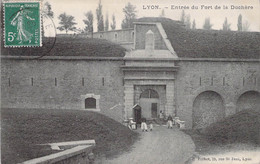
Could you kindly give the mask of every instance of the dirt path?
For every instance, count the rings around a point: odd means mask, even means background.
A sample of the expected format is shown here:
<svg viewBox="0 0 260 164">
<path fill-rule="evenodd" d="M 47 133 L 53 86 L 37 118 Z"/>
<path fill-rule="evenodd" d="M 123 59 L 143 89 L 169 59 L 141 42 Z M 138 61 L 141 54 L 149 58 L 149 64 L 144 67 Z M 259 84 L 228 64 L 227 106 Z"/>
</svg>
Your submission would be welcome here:
<svg viewBox="0 0 260 164">
<path fill-rule="evenodd" d="M 153 132 L 143 132 L 142 133 L 140 129 L 136 130 L 141 134 L 141 139 L 134 144 L 131 151 L 123 154 L 116 158 L 108 160 L 103 160 L 102 163 L 107 164 L 180 164 L 184 163 L 187 159 L 193 155 L 195 149 L 195 145 L 190 137 L 176 128 L 172 129 L 168 129 L 164 126 L 155 126 Z"/>
</svg>

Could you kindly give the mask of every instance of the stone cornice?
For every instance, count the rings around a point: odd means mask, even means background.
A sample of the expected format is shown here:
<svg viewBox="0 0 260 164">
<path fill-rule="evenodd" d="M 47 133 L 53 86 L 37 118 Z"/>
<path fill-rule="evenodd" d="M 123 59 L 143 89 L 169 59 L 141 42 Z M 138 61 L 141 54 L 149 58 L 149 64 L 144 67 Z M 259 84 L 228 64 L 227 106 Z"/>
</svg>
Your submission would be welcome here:
<svg viewBox="0 0 260 164">
<path fill-rule="evenodd" d="M 104 60 L 115 60 L 122 61 L 124 60 L 123 57 L 97 57 L 81 56 L 44 56 L 40 58 L 37 58 L 37 56 L 1 56 L 1 59 L 18 60 L 99 60 L 97 61 Z"/>
<path fill-rule="evenodd" d="M 157 72 L 158 71 L 163 71 L 170 72 L 177 71 L 179 67 L 177 66 L 120 66 L 120 68 L 124 71 L 149 71 L 149 72 L 153 71 Z"/>
<path fill-rule="evenodd" d="M 38 58 L 35 56 L 6 56 L 2 55 L 1 57 L 2 61 L 3 59 L 16 60 L 60 60 L 111 60 L 130 61 L 181 61 L 208 62 L 260 62 L 260 59 L 248 59 L 230 58 L 155 58 L 157 59 L 151 58 L 133 58 L 113 57 L 99 57 L 79 56 L 44 56 L 40 58 Z"/>
</svg>

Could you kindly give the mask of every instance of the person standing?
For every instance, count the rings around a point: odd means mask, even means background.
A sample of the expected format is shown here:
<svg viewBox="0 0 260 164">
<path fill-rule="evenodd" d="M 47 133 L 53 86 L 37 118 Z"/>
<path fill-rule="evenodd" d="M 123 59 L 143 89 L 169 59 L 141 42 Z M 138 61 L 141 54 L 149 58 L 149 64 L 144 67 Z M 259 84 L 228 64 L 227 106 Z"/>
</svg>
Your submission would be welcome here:
<svg viewBox="0 0 260 164">
<path fill-rule="evenodd" d="M 154 122 L 150 121 L 149 126 L 150 131 L 154 130 L 153 129 L 153 123 Z"/>
<path fill-rule="evenodd" d="M 172 130 L 173 126 L 173 119 L 171 115 L 169 115 L 167 121 L 168 128 L 171 128 Z"/>
<path fill-rule="evenodd" d="M 142 118 L 141 122 L 142 120 L 141 124 L 141 128 L 143 132 L 145 131 L 149 131 L 147 129 L 146 118 Z"/>
<path fill-rule="evenodd" d="M 164 118 L 163 113 L 162 109 L 161 111 L 160 109 L 159 118 L 162 120 Z"/>
</svg>

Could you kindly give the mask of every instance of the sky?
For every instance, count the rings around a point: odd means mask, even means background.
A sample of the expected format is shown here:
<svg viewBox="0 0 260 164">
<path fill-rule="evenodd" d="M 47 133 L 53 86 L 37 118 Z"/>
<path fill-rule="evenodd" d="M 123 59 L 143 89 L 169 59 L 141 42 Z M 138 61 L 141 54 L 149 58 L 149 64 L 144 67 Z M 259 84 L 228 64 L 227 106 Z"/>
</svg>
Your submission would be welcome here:
<svg viewBox="0 0 260 164">
<path fill-rule="evenodd" d="M 196 28 L 201 29 L 206 18 L 210 17 L 211 24 L 213 24 L 212 28 L 218 30 L 222 29 L 222 26 L 226 16 L 230 24 L 231 22 L 231 30 L 237 31 L 237 21 L 239 14 L 242 14 L 243 22 L 247 21 L 250 25 L 249 30 L 252 31 L 260 31 L 260 0 L 220 0 L 216 1 L 208 0 L 100 0 L 103 7 L 103 13 L 104 19 L 107 13 L 109 17 L 109 22 L 112 22 L 112 14 L 114 14 L 116 18 L 116 29 L 121 29 L 121 23 L 124 18 L 123 9 L 128 2 L 136 6 L 137 14 L 137 18 L 146 17 L 158 17 L 164 8 L 165 13 L 165 17 L 170 18 L 174 20 L 180 20 L 182 9 L 181 7 L 187 7 L 184 10 L 186 15 L 190 15 L 191 22 L 195 19 L 196 24 Z M 44 0 L 43 3 L 47 1 L 51 4 L 54 15 L 53 20 L 57 28 L 59 24 L 58 16 L 62 13 L 67 12 L 65 13 L 75 17 L 76 27 L 82 29 L 84 29 L 85 24 L 82 22 L 85 18 L 84 14 L 88 12 L 88 11 L 92 11 L 94 15 L 94 32 L 97 31 L 96 14 L 96 9 L 98 5 L 98 0 Z M 155 6 L 157 5 L 159 9 L 149 9 L 149 6 Z M 241 9 L 241 6 L 250 6 L 250 9 Z M 199 9 L 192 9 L 192 6 L 197 6 Z M 215 9 L 217 4 L 221 9 Z M 64 32 L 56 31 L 59 33 L 65 33 Z M 178 7 L 173 9 L 172 8 L 173 6 Z M 223 9 L 225 5 L 227 8 Z M 235 9 L 230 8 L 233 6 Z"/>
</svg>

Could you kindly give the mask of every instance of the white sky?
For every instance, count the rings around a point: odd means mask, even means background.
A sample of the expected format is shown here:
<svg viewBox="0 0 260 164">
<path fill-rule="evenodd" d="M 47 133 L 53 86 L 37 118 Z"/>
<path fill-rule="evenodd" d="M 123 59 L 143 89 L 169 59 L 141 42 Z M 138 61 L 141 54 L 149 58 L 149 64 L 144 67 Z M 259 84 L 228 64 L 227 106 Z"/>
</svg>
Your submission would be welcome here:
<svg viewBox="0 0 260 164">
<path fill-rule="evenodd" d="M 160 15 L 163 8 L 165 12 L 165 16 L 174 20 L 179 20 L 182 10 L 178 9 L 172 10 L 170 5 L 185 5 L 190 7 L 190 9 L 185 10 L 186 15 L 190 13 L 191 21 L 192 22 L 194 18 L 196 22 L 196 28 L 202 28 L 204 21 L 206 17 L 210 17 L 213 27 L 211 28 L 218 30 L 222 28 L 222 25 L 226 16 L 230 24 L 231 22 L 231 30 L 237 30 L 237 23 L 238 15 L 241 13 L 243 17 L 243 21 L 248 21 L 250 25 L 249 30 L 252 31 L 260 31 L 260 0 L 219 0 L 216 2 L 209 0 L 102 0 L 104 20 L 107 12 L 108 14 L 110 23 L 112 22 L 111 19 L 113 13 L 115 14 L 116 20 L 117 29 L 121 29 L 121 23 L 124 17 L 122 10 L 128 1 L 132 4 L 136 6 L 138 19 L 145 16 L 156 17 Z M 98 0 L 44 0 L 49 2 L 52 6 L 52 9 L 54 13 L 54 21 L 56 26 L 60 25 L 57 17 L 64 12 L 75 17 L 77 23 L 76 27 L 83 29 L 85 25 L 82 20 L 85 19 L 84 13 L 85 13 L 91 10 L 94 15 L 94 31 L 98 30 L 97 29 L 96 24 L 96 9 L 98 5 Z M 161 9 L 153 10 L 143 9 L 143 5 L 159 5 Z M 231 5 L 238 6 L 245 5 L 249 6 L 253 6 L 253 9 L 231 9 L 230 7 Z M 201 5 L 206 5 L 213 6 L 213 9 L 201 9 Z M 198 10 L 192 10 L 191 7 L 196 4 L 199 8 Z M 214 9 L 215 5 L 220 5 L 222 9 Z M 229 9 L 223 9 L 223 5 L 227 5 Z M 168 6 L 168 9 L 164 8 Z"/>
</svg>

